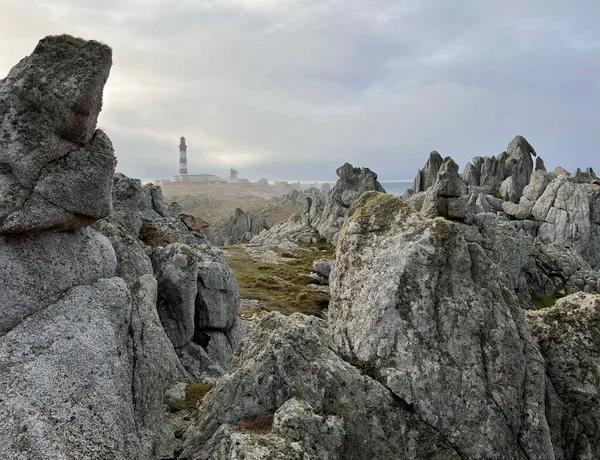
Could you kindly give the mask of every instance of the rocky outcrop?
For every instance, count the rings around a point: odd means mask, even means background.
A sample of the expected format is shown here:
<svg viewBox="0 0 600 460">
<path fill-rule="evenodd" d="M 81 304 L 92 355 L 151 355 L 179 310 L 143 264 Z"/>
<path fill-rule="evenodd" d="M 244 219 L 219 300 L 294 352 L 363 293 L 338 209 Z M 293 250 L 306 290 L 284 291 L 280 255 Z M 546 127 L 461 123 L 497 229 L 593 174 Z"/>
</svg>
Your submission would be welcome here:
<svg viewBox="0 0 600 460">
<path fill-rule="evenodd" d="M 459 458 L 453 448 L 439 435 L 394 398 L 393 394 L 380 383 L 338 357 L 323 320 L 298 314 L 287 317 L 274 312 L 264 316 L 253 326 L 249 338 L 240 344 L 227 379 L 221 379 L 201 403 L 196 423 L 185 432 L 182 459 L 227 458 L 233 452 L 255 454 L 260 447 L 264 456 L 255 458 L 337 458 L 369 459 L 374 458 Z M 270 435 L 253 434 L 253 427 L 259 427 Z"/>
<path fill-rule="evenodd" d="M 552 445 L 544 411 L 544 363 L 527 329 L 517 296 L 504 283 L 501 270 L 480 245 L 467 241 L 459 225 L 445 219 L 422 217 L 400 198 L 369 192 L 354 204 L 337 247 L 336 266 L 343 266 L 345 270 L 336 270 L 330 279 L 331 293 L 329 319 L 334 341 L 345 357 L 367 363 L 397 398 L 413 408 L 415 414 L 455 447 L 462 458 L 552 458 Z"/>
<path fill-rule="evenodd" d="M 416 193 L 425 191 L 434 184 L 440 169 L 442 165 L 443 159 L 437 151 L 432 151 L 429 155 L 429 157 L 423 169 L 419 170 L 413 182 L 413 191 Z"/>
<path fill-rule="evenodd" d="M 339 179 L 333 188 L 324 199 L 321 193 L 315 189 L 311 192 L 305 190 L 305 209 L 301 215 L 294 215 L 286 222 L 274 226 L 269 230 L 252 239 L 251 243 L 269 245 L 277 245 L 285 241 L 314 243 L 321 239 L 335 245 L 349 209 L 353 202 L 365 191 L 374 190 L 386 193 L 377 180 L 377 175 L 368 168 L 356 168 L 346 163 L 335 171 Z"/>
<path fill-rule="evenodd" d="M 222 230 L 211 232 L 211 239 L 215 244 L 225 246 L 246 243 L 250 242 L 254 236 L 258 235 L 264 230 L 268 230 L 270 226 L 267 220 L 264 216 L 247 213 L 237 207 L 234 214 L 227 222 Z"/>
<path fill-rule="evenodd" d="M 209 245 L 195 245 L 171 244 L 165 247 L 157 247 L 152 252 L 152 262 L 158 283 L 158 312 L 165 331 L 178 353 L 184 356 L 184 365 L 196 380 L 203 380 L 202 367 L 216 369 L 208 365 L 199 367 L 195 364 L 189 364 L 190 347 L 202 356 L 201 360 L 209 361 L 221 367 L 221 373 L 228 368 L 233 351 L 242 338 L 237 330 L 239 326 L 237 316 L 239 305 L 239 294 L 236 281 L 220 250 Z"/>
<path fill-rule="evenodd" d="M 336 174 L 340 178 L 328 196 L 322 214 L 319 219 L 316 226 L 320 235 L 324 237 L 327 241 L 335 245 L 340 232 L 349 209 L 353 202 L 364 192 L 372 190 L 385 193 L 384 189 L 377 181 L 377 175 L 368 168 L 356 168 L 347 163 L 336 170 Z"/>
<path fill-rule="evenodd" d="M 553 433 L 552 438 L 556 459 L 600 458 L 600 441 L 597 436 L 600 425 L 600 369 L 598 365 L 600 361 L 600 296 L 580 293 L 560 299 L 552 308 L 527 313 L 527 319 L 533 335 L 546 362 L 547 387 L 546 404 L 547 417 Z"/>
<path fill-rule="evenodd" d="M 0 233 L 30 232 L 51 229 L 73 229 L 85 226 L 109 214 L 111 210 L 110 195 L 112 176 L 116 162 L 111 142 L 103 132 L 96 129 L 96 121 L 102 105 L 102 91 L 109 74 L 112 62 L 110 47 L 97 42 L 82 40 L 67 36 L 54 36 L 41 40 L 32 54 L 16 65 L 5 79 L 0 81 L 0 137 L 2 147 L 0 151 Z"/>
<path fill-rule="evenodd" d="M 115 159 L 107 136 L 94 128 L 102 100 L 102 89 L 110 68 L 110 47 L 62 35 L 43 39 L 31 56 L 21 61 L 0 84 L 0 259 L 0 447 L 0 457 L 14 459 L 141 459 L 171 457 L 173 433 L 165 428 L 163 400 L 166 389 L 175 382 L 188 382 L 192 377 L 183 364 L 204 379 L 221 375 L 245 329 L 237 323 L 237 285 L 220 252 L 207 244 L 205 234 L 190 229 L 176 217 L 181 210 L 175 205 L 164 205 L 160 188 L 113 173 Z M 193 291 L 191 323 L 170 324 L 162 310 L 156 308 L 171 293 L 168 283 L 179 284 L 173 292 Z M 199 353 L 176 353 L 173 330 L 190 326 L 192 338 L 206 333 Z M 158 253 L 175 252 L 173 260 L 161 263 Z M 181 258 L 190 258 L 189 273 L 182 273 Z"/>
</svg>

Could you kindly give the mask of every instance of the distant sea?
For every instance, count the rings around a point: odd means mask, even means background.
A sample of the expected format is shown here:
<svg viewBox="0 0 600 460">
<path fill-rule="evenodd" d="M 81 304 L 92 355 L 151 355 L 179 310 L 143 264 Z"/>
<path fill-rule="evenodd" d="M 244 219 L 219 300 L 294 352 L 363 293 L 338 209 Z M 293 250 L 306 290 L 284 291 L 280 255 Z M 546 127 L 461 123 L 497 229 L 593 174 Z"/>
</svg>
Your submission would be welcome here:
<svg viewBox="0 0 600 460">
<path fill-rule="evenodd" d="M 380 181 L 381 184 L 387 193 L 398 196 L 402 196 L 405 191 L 412 186 L 412 181 Z"/>
</svg>

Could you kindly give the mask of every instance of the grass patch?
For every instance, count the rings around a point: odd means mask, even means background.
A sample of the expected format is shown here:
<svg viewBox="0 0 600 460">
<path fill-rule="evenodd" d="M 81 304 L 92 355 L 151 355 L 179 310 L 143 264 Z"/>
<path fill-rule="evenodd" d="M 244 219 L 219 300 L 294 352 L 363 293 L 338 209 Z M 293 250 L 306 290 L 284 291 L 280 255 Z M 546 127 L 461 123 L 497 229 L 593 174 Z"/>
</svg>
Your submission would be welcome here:
<svg viewBox="0 0 600 460">
<path fill-rule="evenodd" d="M 301 249 L 289 253 L 294 257 L 276 264 L 269 264 L 253 260 L 243 247 L 233 246 L 225 248 L 226 259 L 231 267 L 238 283 L 241 298 L 256 299 L 260 301 L 260 307 L 269 311 L 278 311 L 287 315 L 298 312 L 310 315 L 320 315 L 323 309 L 327 307 L 329 302 L 329 293 L 315 290 L 306 285 L 315 281 L 309 275 L 315 260 L 324 258 L 333 259 L 335 248 L 327 243 L 317 243 L 315 244 L 301 244 Z M 313 246 L 319 250 L 314 251 Z"/>
<path fill-rule="evenodd" d="M 557 301 L 561 298 L 565 296 L 565 294 L 558 292 L 560 291 L 556 291 L 552 294 L 547 295 L 536 293 L 532 293 L 531 296 L 536 309 L 543 309 L 553 307 Z"/>
<path fill-rule="evenodd" d="M 193 383 L 186 386 L 185 393 L 185 400 L 176 400 L 171 403 L 171 409 L 174 411 L 187 410 L 191 410 L 195 409 L 197 403 L 203 399 L 213 386 L 212 384 Z"/>
<path fill-rule="evenodd" d="M 274 413 L 269 412 L 263 414 L 241 420 L 233 424 L 235 426 L 243 429 L 250 432 L 260 434 L 266 434 L 271 433 L 273 423 Z"/>
</svg>

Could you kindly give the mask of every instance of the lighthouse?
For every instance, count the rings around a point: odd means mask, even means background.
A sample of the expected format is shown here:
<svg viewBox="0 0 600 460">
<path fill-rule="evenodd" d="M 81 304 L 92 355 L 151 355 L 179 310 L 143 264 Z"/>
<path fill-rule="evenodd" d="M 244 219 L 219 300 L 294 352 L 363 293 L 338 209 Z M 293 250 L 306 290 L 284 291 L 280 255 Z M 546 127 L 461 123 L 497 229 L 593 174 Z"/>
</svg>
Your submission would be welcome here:
<svg viewBox="0 0 600 460">
<path fill-rule="evenodd" d="M 186 175 L 188 174 L 187 167 L 187 148 L 186 141 L 185 137 L 182 136 L 180 139 L 179 149 L 180 153 L 180 162 L 179 175 Z"/>
</svg>

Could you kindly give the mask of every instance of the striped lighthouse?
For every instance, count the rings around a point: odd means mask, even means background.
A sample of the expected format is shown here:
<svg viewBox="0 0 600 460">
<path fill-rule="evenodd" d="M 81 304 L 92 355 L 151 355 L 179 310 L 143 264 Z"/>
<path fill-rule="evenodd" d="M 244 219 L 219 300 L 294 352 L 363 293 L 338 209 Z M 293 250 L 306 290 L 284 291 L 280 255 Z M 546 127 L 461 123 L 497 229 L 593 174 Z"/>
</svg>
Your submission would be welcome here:
<svg viewBox="0 0 600 460">
<path fill-rule="evenodd" d="M 179 149 L 180 153 L 180 165 L 179 174 L 182 175 L 187 175 L 188 171 L 187 170 L 187 147 L 185 137 L 182 136 L 180 139 Z"/>
</svg>

